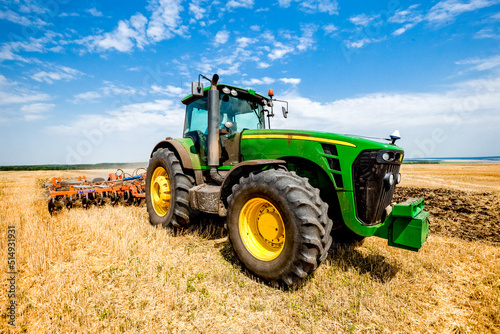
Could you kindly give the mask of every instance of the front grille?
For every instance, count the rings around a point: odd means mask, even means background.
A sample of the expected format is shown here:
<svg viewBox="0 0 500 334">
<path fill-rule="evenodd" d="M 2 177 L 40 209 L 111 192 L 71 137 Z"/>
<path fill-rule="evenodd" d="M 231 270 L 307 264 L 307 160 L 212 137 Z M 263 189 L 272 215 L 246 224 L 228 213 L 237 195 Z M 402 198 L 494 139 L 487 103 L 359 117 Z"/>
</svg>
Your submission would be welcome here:
<svg viewBox="0 0 500 334">
<path fill-rule="evenodd" d="M 391 203 L 397 181 L 391 186 L 384 179 L 388 173 L 392 173 L 395 181 L 397 178 L 401 164 L 400 160 L 389 162 L 384 161 L 382 157 L 383 153 L 388 152 L 392 152 L 402 154 L 402 151 L 378 150 L 368 150 L 362 152 L 355 161 L 353 167 L 353 173 L 354 193 L 357 217 L 364 225 L 371 226 L 381 223 L 385 215 L 385 208 Z"/>
</svg>

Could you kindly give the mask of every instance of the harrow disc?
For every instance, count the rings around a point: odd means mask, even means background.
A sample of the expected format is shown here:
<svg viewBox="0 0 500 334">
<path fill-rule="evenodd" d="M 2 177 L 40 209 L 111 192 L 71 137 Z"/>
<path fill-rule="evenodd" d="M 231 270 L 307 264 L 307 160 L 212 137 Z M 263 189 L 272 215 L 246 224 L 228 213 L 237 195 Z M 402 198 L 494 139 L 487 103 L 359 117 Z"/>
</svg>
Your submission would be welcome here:
<svg viewBox="0 0 500 334">
<path fill-rule="evenodd" d="M 101 207 L 99 206 L 104 206 L 105 204 L 104 197 L 102 193 L 101 194 L 96 196 L 95 205 Z"/>
<path fill-rule="evenodd" d="M 87 209 L 88 209 L 90 204 L 90 200 L 88 194 L 85 194 L 85 196 L 82 196 L 81 200 L 82 204 L 82 208 Z"/>
<path fill-rule="evenodd" d="M 68 210 L 70 210 L 73 206 L 73 201 L 72 196 L 69 196 L 69 199 L 67 196 L 65 199 L 65 205 Z"/>
<path fill-rule="evenodd" d="M 48 210 L 51 215 L 53 215 L 56 210 L 55 200 L 56 199 L 52 198 L 50 200 L 49 198 L 48 205 Z"/>
<path fill-rule="evenodd" d="M 110 198 L 111 202 L 110 200 L 112 206 L 114 206 L 119 203 L 120 197 L 119 199 L 119 195 L 115 192 L 113 192 L 110 196 Z"/>
<path fill-rule="evenodd" d="M 141 206 L 143 202 L 143 199 L 139 197 L 135 197 L 134 200 L 133 204 L 135 205 L 133 206 Z"/>
</svg>

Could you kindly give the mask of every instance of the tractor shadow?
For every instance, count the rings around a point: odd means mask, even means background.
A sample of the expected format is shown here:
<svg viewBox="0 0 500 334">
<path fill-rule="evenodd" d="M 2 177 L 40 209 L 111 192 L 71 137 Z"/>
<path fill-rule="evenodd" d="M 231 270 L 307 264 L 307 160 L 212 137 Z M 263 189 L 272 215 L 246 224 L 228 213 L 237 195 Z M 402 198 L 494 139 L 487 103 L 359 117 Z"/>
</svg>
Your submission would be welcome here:
<svg viewBox="0 0 500 334">
<path fill-rule="evenodd" d="M 242 273 L 242 274 L 258 284 L 264 284 L 274 289 L 280 289 L 284 291 L 288 291 L 292 289 L 296 289 L 297 286 L 292 287 L 288 287 L 278 283 L 265 280 L 255 275 L 244 267 L 244 266 L 241 262 L 237 257 L 228 238 L 225 240 L 215 244 L 215 248 L 219 249 L 219 251 L 224 260 L 231 264 L 234 269 Z M 240 285 L 244 285 L 244 279 L 238 282 Z"/>
<path fill-rule="evenodd" d="M 352 245 L 348 246 L 337 246 L 333 245 L 329 252 L 326 262 L 332 266 L 343 272 L 348 272 L 353 270 L 360 275 L 368 274 L 373 281 L 384 283 L 388 283 L 393 279 L 400 269 L 398 265 L 391 263 L 383 256 L 379 254 L 372 254 L 366 255 L 361 252 L 358 247 Z M 227 219 L 214 215 L 200 214 L 194 216 L 190 228 L 183 233 L 196 234 L 205 239 L 210 240 L 216 240 L 228 237 L 227 231 L 224 227 Z M 273 282 L 266 281 L 256 276 L 245 268 L 235 254 L 229 239 L 225 239 L 215 243 L 214 247 L 218 249 L 223 259 L 232 265 L 236 269 L 255 282 L 265 284 L 273 288 L 279 288 L 285 291 L 298 290 L 313 277 L 314 273 L 292 287 L 280 286 Z"/>
<path fill-rule="evenodd" d="M 382 283 L 388 283 L 393 279 L 400 269 L 399 266 L 388 262 L 384 256 L 376 254 L 364 255 L 353 246 L 340 246 L 330 250 L 326 261 L 332 266 L 344 273 L 354 270 L 358 275 L 363 275 L 368 274 L 370 278 L 374 281 Z M 246 276 L 254 281 L 268 286 L 274 288 L 278 288 L 284 291 L 291 291 L 300 290 L 310 279 L 314 277 L 314 273 L 290 287 L 282 285 L 279 285 L 275 282 L 266 281 L 256 276 L 245 268 L 236 256 L 228 239 L 215 244 L 224 260 L 231 264 L 235 269 L 240 271 Z"/>
<path fill-rule="evenodd" d="M 327 259 L 330 263 L 333 266 L 344 272 L 349 271 L 353 269 L 361 275 L 368 274 L 374 282 L 387 283 L 393 279 L 400 269 L 400 267 L 387 261 L 385 257 L 379 254 L 374 254 L 364 255 L 355 246 L 350 246 L 344 246 L 332 247 L 329 252 L 329 255 Z"/>
<path fill-rule="evenodd" d="M 214 240 L 223 238 L 227 236 L 227 231 L 224 227 L 226 221 L 225 217 L 221 217 L 217 215 L 214 215 L 202 213 L 195 213 L 191 218 L 191 223 L 188 229 L 184 230 L 183 233 L 194 234 L 198 235 L 203 238 L 209 240 Z"/>
</svg>

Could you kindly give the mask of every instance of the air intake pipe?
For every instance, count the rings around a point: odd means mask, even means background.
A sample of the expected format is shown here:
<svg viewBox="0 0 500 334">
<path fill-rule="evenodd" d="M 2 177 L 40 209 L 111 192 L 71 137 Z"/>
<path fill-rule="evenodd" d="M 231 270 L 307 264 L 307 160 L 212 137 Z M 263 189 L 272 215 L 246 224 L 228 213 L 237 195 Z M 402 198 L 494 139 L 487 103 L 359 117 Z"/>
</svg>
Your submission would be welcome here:
<svg viewBox="0 0 500 334">
<path fill-rule="evenodd" d="M 212 180 L 219 184 L 223 182 L 223 177 L 218 172 L 218 167 L 220 162 L 219 141 L 220 113 L 220 96 L 217 87 L 217 83 L 219 78 L 218 74 L 214 74 L 211 81 L 211 87 L 208 91 L 208 146 L 208 164 L 210 168 L 210 176 Z"/>
</svg>

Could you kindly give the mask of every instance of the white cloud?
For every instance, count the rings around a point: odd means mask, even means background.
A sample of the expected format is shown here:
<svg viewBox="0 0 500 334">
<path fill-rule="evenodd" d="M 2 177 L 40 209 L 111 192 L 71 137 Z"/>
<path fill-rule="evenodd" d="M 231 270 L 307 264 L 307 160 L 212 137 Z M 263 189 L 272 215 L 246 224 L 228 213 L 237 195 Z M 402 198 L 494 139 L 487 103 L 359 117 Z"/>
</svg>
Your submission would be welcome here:
<svg viewBox="0 0 500 334">
<path fill-rule="evenodd" d="M 256 25 L 252 25 L 251 27 L 250 25 L 250 29 L 253 31 L 257 31 L 256 32 L 260 31 L 260 26 Z"/>
<path fill-rule="evenodd" d="M 354 133 L 366 135 L 386 136 L 396 129 L 400 130 L 403 135 L 408 132 L 416 132 L 422 137 L 428 136 L 436 129 L 461 128 L 463 133 L 468 128 L 477 128 L 477 123 L 486 124 L 497 124 L 500 119 L 498 115 L 498 107 L 500 103 L 500 77 L 493 77 L 488 79 L 472 80 L 457 84 L 447 91 L 432 93 L 390 93 L 384 92 L 369 94 L 352 98 L 347 98 L 325 103 L 317 102 L 294 93 L 283 97 L 289 104 L 290 113 L 287 120 L 275 119 L 274 126 L 278 128 L 291 128 L 342 133 Z M 416 151 L 416 147 L 410 146 L 410 150 Z"/>
<path fill-rule="evenodd" d="M 67 81 L 75 79 L 83 74 L 83 73 L 77 70 L 64 66 L 49 66 L 53 68 L 53 70 L 49 72 L 45 71 L 40 71 L 31 76 L 31 78 L 39 82 L 45 82 L 51 85 L 55 81 L 63 80 Z"/>
<path fill-rule="evenodd" d="M 135 46 L 142 49 L 147 45 L 157 43 L 167 39 L 171 39 L 177 35 L 182 36 L 186 36 L 187 30 L 187 26 L 181 25 L 182 21 L 180 14 L 184 9 L 180 4 L 181 0 L 149 0 L 149 4 L 147 8 L 151 13 L 149 20 L 142 13 L 136 13 L 127 20 L 120 20 L 116 28 L 110 32 L 92 36 L 88 36 L 74 41 L 74 43 L 86 46 L 89 51 L 103 51 L 112 49 L 122 52 L 130 52 Z M 200 16 L 202 11 L 197 11 Z M 196 11 L 195 6 L 192 11 Z"/>
<path fill-rule="evenodd" d="M 288 8 L 293 0 L 278 0 L 278 2 L 279 6 L 284 8 Z"/>
<path fill-rule="evenodd" d="M 150 4 L 149 9 L 153 12 L 149 22 L 147 30 L 147 36 L 155 42 L 173 38 L 176 35 L 184 35 L 184 28 L 180 26 L 181 21 L 180 12 L 184 9 L 180 4 L 182 0 L 150 0 Z"/>
<path fill-rule="evenodd" d="M 413 28 L 419 23 L 423 21 L 423 16 L 417 8 L 421 5 L 415 4 L 403 10 L 397 10 L 393 16 L 388 19 L 388 22 L 395 23 L 403 24 L 405 25 L 395 30 L 392 34 L 394 36 L 398 36 Z"/>
<path fill-rule="evenodd" d="M 91 8 L 87 10 L 85 10 L 93 16 L 97 17 L 101 17 L 103 16 L 102 12 L 98 11 L 95 7 Z"/>
<path fill-rule="evenodd" d="M 117 96 L 125 96 L 129 97 L 131 96 L 138 95 L 142 96 L 146 94 L 144 91 L 135 89 L 135 88 L 128 86 L 117 86 L 110 82 L 104 82 L 105 86 L 100 87 L 97 91 L 91 91 L 75 94 L 72 102 L 77 104 L 84 102 L 94 102 L 99 99 L 106 97 Z"/>
<path fill-rule="evenodd" d="M 258 68 L 265 68 L 263 69 L 270 67 L 271 65 L 267 63 L 263 62 L 259 62 L 257 65 Z"/>
<path fill-rule="evenodd" d="M 394 36 L 398 36 L 404 33 L 408 30 L 414 27 L 416 25 L 412 23 L 409 23 L 396 30 L 391 34 Z"/>
<path fill-rule="evenodd" d="M 395 23 L 399 23 L 404 24 L 402 23 L 412 22 L 416 23 L 421 22 L 423 18 L 421 14 L 417 9 L 420 5 L 418 4 L 414 4 L 416 5 L 411 5 L 411 6 L 404 10 L 397 10 L 393 16 L 388 19 L 388 22 Z"/>
<path fill-rule="evenodd" d="M 0 61 L 7 60 L 14 60 L 26 62 L 35 62 L 38 60 L 28 59 L 18 55 L 17 53 L 22 52 L 37 52 L 42 53 L 50 51 L 55 51 L 57 52 L 61 50 L 60 46 L 58 45 L 63 35 L 52 31 L 47 31 L 42 37 L 38 38 L 30 37 L 23 41 L 7 42 L 3 44 L 0 50 Z"/>
<path fill-rule="evenodd" d="M 354 24 L 357 25 L 361 26 L 366 27 L 372 22 L 376 19 L 380 17 L 380 15 L 367 15 L 363 13 L 349 18 L 349 21 Z"/>
<path fill-rule="evenodd" d="M 244 48 L 253 43 L 257 42 L 257 40 L 253 38 L 243 37 L 241 37 L 237 39 L 237 43 L 239 44 L 239 47 Z"/>
<path fill-rule="evenodd" d="M 456 0 L 443 0 L 438 3 L 432 7 L 426 16 L 426 20 L 432 23 L 438 24 L 442 24 L 450 22 L 454 20 L 458 16 L 464 13 L 474 11 L 483 8 L 491 6 L 499 3 L 498 0 L 471 0 L 467 2 Z"/>
<path fill-rule="evenodd" d="M 255 78 L 241 81 L 241 84 L 247 86 L 265 85 L 269 85 L 275 82 L 277 80 L 268 77 L 264 77 L 259 79 Z"/>
<path fill-rule="evenodd" d="M 92 102 L 104 96 L 100 93 L 95 91 L 87 91 L 89 92 L 80 93 L 75 95 L 74 98 L 74 103 L 78 103 L 83 101 L 88 102 Z"/>
<path fill-rule="evenodd" d="M 26 62 L 29 61 L 24 58 L 14 53 L 11 46 L 8 44 L 4 44 L 0 49 L 0 62 L 4 61 L 5 60 L 14 60 Z"/>
<path fill-rule="evenodd" d="M 21 107 L 21 111 L 23 111 L 29 113 L 41 113 L 46 112 L 50 110 L 55 106 L 54 104 L 40 103 L 35 103 L 33 104 L 25 105 Z"/>
<path fill-rule="evenodd" d="M 151 92 L 153 93 L 165 95 L 173 97 L 181 97 L 185 95 L 186 95 L 183 89 L 179 87 L 168 85 L 166 87 L 162 87 L 157 85 L 152 85 L 151 88 Z"/>
<path fill-rule="evenodd" d="M 298 85 L 301 81 L 301 79 L 299 78 L 283 78 L 279 79 L 279 80 L 286 84 Z"/>
<path fill-rule="evenodd" d="M 279 7 L 286 8 L 290 7 L 291 3 L 294 2 L 298 3 L 299 9 L 304 12 L 310 14 L 319 13 L 317 12 L 323 13 L 327 13 L 330 15 L 338 14 L 338 4 L 336 0 L 278 0 Z"/>
<path fill-rule="evenodd" d="M 55 104 L 39 103 L 35 103 L 33 104 L 25 105 L 21 107 L 21 111 L 25 113 L 23 117 L 25 121 L 34 121 L 43 119 L 47 117 L 46 113 L 54 108 Z"/>
<path fill-rule="evenodd" d="M 313 48 L 315 42 L 313 38 L 314 33 L 316 32 L 318 27 L 314 25 L 310 24 L 308 25 L 301 26 L 302 34 L 303 35 L 298 38 L 299 43 L 296 48 L 300 51 L 305 51 L 309 49 Z"/>
<path fill-rule="evenodd" d="M 64 13 L 59 14 L 59 17 L 79 17 L 80 15 L 81 14 L 74 12 L 68 13 L 62 12 Z"/>
<path fill-rule="evenodd" d="M 362 38 L 362 39 L 355 41 L 345 41 L 347 47 L 350 48 L 360 48 L 368 44 L 373 43 L 380 42 L 386 39 L 384 38 L 377 39 L 373 38 Z"/>
<path fill-rule="evenodd" d="M 0 105 L 14 104 L 27 103 L 37 101 L 41 101 L 50 100 L 50 95 L 43 93 L 39 93 L 27 91 L 14 92 L 12 93 L 8 92 L 0 91 Z"/>
<path fill-rule="evenodd" d="M 254 0 L 229 0 L 226 6 L 227 9 L 238 8 L 252 8 L 254 4 Z"/>
<path fill-rule="evenodd" d="M 206 13 L 206 9 L 203 7 L 198 3 L 193 2 L 189 4 L 189 10 L 192 15 L 193 15 L 194 19 L 199 20 L 203 19 Z"/>
<path fill-rule="evenodd" d="M 38 17 L 36 17 L 32 20 L 25 16 L 22 16 L 17 13 L 12 11 L 13 10 L 7 10 L 5 11 L 0 11 L 0 19 L 4 19 L 14 23 L 26 26 L 42 27 L 47 25 L 47 23 Z"/>
<path fill-rule="evenodd" d="M 89 44 L 89 48 L 96 48 L 104 50 L 115 49 L 118 51 L 125 52 L 131 51 L 135 44 L 136 46 L 142 49 L 144 45 L 148 44 L 145 31 L 147 20 L 142 14 L 138 13 L 130 17 L 130 20 L 120 20 L 117 28 L 111 32 L 103 35 L 92 38 Z"/>
<path fill-rule="evenodd" d="M 294 51 L 294 48 L 283 44 L 284 43 L 278 42 L 275 44 L 275 48 L 272 51 L 268 56 L 271 60 L 282 59 L 285 55 Z"/>
<path fill-rule="evenodd" d="M 331 35 L 336 31 L 339 29 L 333 24 L 327 24 L 329 25 L 324 25 L 322 28 L 324 31 L 326 35 Z"/>
<path fill-rule="evenodd" d="M 105 96 L 120 95 L 133 95 L 139 93 L 135 88 L 129 86 L 125 86 L 119 87 L 114 84 L 109 82 L 104 82 L 108 85 L 103 87 L 102 86 L 101 90 Z M 145 95 L 142 92 L 141 95 Z"/>
<path fill-rule="evenodd" d="M 115 110 L 104 113 L 80 115 L 77 119 L 69 124 L 63 124 L 47 127 L 48 132 L 67 135 L 68 134 L 78 134 L 103 128 L 103 123 L 105 129 L 103 131 L 106 136 L 112 133 L 125 133 L 130 130 L 139 131 L 141 134 L 146 132 L 150 133 L 158 129 L 163 129 L 164 133 L 178 133 L 182 127 L 184 110 L 177 101 L 159 99 L 151 102 L 138 103 L 125 105 Z"/>
<path fill-rule="evenodd" d="M 489 27 L 490 28 L 484 28 L 477 32 L 474 36 L 475 39 L 500 39 L 500 28 L 497 27 L 497 31 L 496 32 L 493 28 Z"/>
<path fill-rule="evenodd" d="M 237 62 L 233 64 L 229 64 L 228 67 L 224 68 L 219 68 L 217 71 L 218 74 L 223 75 L 233 75 L 237 73 L 239 73 L 239 69 L 241 65 L 241 63 L 239 62 Z"/>
<path fill-rule="evenodd" d="M 32 13 L 41 14 L 45 13 L 50 10 L 48 6 L 43 6 L 47 4 L 45 3 L 38 3 L 42 1 L 31 0 L 20 2 L 16 0 L 15 3 L 19 4 L 19 11 L 23 13 L 29 14 Z"/>
<path fill-rule="evenodd" d="M 215 36 L 214 43 L 217 46 L 224 44 L 228 41 L 230 35 L 228 31 L 224 30 L 217 32 Z"/>
<path fill-rule="evenodd" d="M 36 101 L 42 101 L 50 99 L 50 96 L 47 94 L 34 92 L 27 89 L 19 86 L 17 82 L 9 80 L 4 76 L 0 74 L 0 105 L 14 104 L 21 103 L 28 103 Z"/>
<path fill-rule="evenodd" d="M 269 42 L 273 42 L 275 39 L 274 34 L 268 30 L 266 30 L 261 36 L 261 37 Z"/>
<path fill-rule="evenodd" d="M 500 55 L 496 55 L 486 58 L 479 58 L 469 59 L 457 62 L 455 63 L 458 65 L 474 65 L 470 68 L 473 70 L 480 71 L 490 70 L 494 68 L 500 67 Z"/>
</svg>

